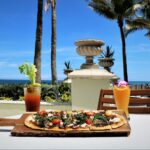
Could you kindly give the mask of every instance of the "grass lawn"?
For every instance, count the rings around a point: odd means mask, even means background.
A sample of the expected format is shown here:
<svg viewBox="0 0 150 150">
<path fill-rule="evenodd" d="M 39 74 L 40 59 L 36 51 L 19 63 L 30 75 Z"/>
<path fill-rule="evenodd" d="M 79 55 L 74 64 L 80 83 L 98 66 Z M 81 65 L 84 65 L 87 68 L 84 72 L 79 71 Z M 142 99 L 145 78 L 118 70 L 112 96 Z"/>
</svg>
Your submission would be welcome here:
<svg viewBox="0 0 150 150">
<path fill-rule="evenodd" d="M 22 104 L 2 104 L 1 102 L 0 107 L 0 117 L 12 116 L 13 115 L 21 114 L 25 112 L 25 106 Z M 67 105 L 43 105 L 41 106 L 41 110 L 43 109 L 47 109 L 62 110 L 71 110 L 71 106 Z"/>
</svg>

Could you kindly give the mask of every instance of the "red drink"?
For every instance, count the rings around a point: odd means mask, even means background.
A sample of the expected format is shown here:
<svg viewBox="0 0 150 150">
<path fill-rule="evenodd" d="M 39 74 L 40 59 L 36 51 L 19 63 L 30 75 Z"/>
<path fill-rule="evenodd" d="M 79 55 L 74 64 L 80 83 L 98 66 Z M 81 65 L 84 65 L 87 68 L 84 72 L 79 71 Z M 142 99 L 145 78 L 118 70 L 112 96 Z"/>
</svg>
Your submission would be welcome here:
<svg viewBox="0 0 150 150">
<path fill-rule="evenodd" d="M 26 111 L 36 111 L 36 112 L 40 110 L 40 99 L 41 95 L 40 97 L 41 89 L 41 88 L 37 86 L 29 86 L 31 87 L 24 88 L 24 96 L 26 108 Z"/>
</svg>

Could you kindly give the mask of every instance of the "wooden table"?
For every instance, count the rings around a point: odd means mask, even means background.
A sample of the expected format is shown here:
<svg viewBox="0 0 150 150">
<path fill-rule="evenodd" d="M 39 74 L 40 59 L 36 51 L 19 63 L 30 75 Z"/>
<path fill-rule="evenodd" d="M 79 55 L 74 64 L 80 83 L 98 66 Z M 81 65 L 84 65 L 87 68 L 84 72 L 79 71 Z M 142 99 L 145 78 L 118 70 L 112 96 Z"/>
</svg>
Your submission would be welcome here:
<svg viewBox="0 0 150 150">
<path fill-rule="evenodd" d="M 58 137 L 12 137 L 10 134 L 10 130 L 14 127 L 0 127 L 0 149 L 150 149 L 150 115 L 130 115 L 130 119 L 131 133 L 128 137 L 83 137 L 85 138 L 73 137 L 64 138 Z M 20 118 L 21 115 L 16 115 L 18 116 L 13 116 L 9 118 Z"/>
</svg>

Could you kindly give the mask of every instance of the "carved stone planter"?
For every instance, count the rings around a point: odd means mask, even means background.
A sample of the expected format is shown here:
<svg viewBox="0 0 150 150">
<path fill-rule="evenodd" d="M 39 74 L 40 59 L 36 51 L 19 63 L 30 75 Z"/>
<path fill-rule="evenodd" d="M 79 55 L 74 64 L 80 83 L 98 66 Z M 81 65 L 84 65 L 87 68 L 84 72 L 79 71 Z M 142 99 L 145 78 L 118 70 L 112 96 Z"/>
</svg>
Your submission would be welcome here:
<svg viewBox="0 0 150 150">
<path fill-rule="evenodd" d="M 99 64 L 101 67 L 105 67 L 103 68 L 110 72 L 112 70 L 110 69 L 114 64 L 114 59 L 112 58 L 100 58 L 99 60 Z"/>
<path fill-rule="evenodd" d="M 87 40 L 82 40 L 78 41 L 74 44 L 76 44 L 77 47 L 78 45 L 77 50 L 76 48 L 78 54 L 82 56 L 85 56 L 86 61 L 87 62 L 81 65 L 81 69 L 87 69 L 94 68 L 98 68 L 98 65 L 94 64 L 93 61 L 93 57 L 96 56 L 97 56 L 102 52 L 101 47 L 101 46 L 105 44 L 101 41 L 99 40 L 89 39 Z"/>
<path fill-rule="evenodd" d="M 72 69 L 64 69 L 64 74 L 67 75 L 73 71 Z"/>
</svg>

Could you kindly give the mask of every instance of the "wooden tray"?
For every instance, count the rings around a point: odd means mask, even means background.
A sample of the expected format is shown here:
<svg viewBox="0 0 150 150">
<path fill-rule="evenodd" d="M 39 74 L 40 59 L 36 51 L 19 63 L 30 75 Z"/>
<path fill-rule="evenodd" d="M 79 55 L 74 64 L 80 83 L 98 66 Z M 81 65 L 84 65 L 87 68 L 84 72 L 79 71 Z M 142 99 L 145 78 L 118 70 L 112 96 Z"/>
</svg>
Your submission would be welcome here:
<svg viewBox="0 0 150 150">
<path fill-rule="evenodd" d="M 128 136 L 130 133 L 131 129 L 129 124 L 127 120 L 127 124 L 126 124 L 119 128 L 111 130 L 99 131 L 73 131 L 61 133 L 59 132 L 50 131 L 46 131 L 34 130 L 29 128 L 24 125 L 24 121 L 29 114 L 23 114 L 20 119 L 0 119 L 0 126 L 15 126 L 13 130 L 11 131 L 11 135 L 14 136 L 29 136 L 46 137 L 80 137 L 90 137 L 107 136 Z M 121 115 L 123 115 L 126 119 L 125 113 L 122 111 L 114 111 L 116 112 Z"/>
</svg>

